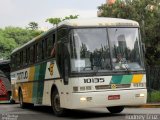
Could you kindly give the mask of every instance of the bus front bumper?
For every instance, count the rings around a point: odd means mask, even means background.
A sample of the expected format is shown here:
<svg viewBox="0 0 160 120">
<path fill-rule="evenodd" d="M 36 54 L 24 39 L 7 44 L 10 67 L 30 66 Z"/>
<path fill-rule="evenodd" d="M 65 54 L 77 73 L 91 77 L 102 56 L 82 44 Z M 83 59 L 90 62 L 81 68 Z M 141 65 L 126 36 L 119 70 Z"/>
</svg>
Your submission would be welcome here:
<svg viewBox="0 0 160 120">
<path fill-rule="evenodd" d="M 123 90 L 105 91 L 88 92 L 80 93 L 73 93 L 68 96 L 67 95 L 66 104 L 65 106 L 60 106 L 62 107 L 70 109 L 88 108 L 91 107 L 102 107 L 119 106 L 126 106 L 141 105 L 146 103 L 147 97 L 147 89 L 133 89 L 129 90 Z"/>
</svg>

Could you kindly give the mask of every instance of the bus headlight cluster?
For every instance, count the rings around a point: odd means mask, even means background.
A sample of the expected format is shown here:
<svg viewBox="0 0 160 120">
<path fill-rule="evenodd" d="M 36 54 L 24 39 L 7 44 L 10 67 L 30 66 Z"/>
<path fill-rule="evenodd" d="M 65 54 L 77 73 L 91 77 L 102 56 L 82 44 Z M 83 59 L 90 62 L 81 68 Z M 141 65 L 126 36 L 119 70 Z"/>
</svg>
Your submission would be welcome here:
<svg viewBox="0 0 160 120">
<path fill-rule="evenodd" d="M 145 97 L 145 94 L 141 93 L 140 94 L 136 94 L 135 97 Z"/>
<path fill-rule="evenodd" d="M 90 102 L 92 101 L 92 97 L 81 97 L 80 100 L 80 102 L 87 102 L 85 101 Z"/>
<path fill-rule="evenodd" d="M 90 86 L 83 86 L 77 87 L 79 86 L 74 86 L 73 88 L 73 92 L 77 92 L 80 91 L 81 92 L 91 90 L 93 88 Z"/>
<path fill-rule="evenodd" d="M 146 83 L 133 83 L 133 87 L 146 87 Z"/>
</svg>

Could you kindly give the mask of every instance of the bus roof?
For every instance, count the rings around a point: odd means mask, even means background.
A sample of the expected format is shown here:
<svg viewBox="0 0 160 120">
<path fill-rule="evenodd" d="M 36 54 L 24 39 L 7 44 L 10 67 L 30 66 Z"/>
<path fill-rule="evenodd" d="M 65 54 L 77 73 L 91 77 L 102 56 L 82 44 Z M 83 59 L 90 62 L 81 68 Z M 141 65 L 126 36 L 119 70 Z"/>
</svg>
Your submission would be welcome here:
<svg viewBox="0 0 160 120">
<path fill-rule="evenodd" d="M 139 26 L 138 22 L 131 20 L 116 18 L 109 18 L 103 17 L 99 17 L 97 18 L 92 18 L 84 19 L 86 18 L 80 19 L 74 19 L 68 20 L 61 22 L 58 26 L 64 25 L 73 26 L 73 27 L 76 26 L 94 26 L 101 27 L 99 26 L 114 27 L 120 27 L 124 26 L 129 27 L 139 27 Z"/>
<path fill-rule="evenodd" d="M 74 27 L 81 27 L 79 26 L 86 27 L 139 27 L 139 23 L 135 21 L 131 20 L 116 18 L 110 18 L 102 17 L 98 17 L 96 18 L 88 18 L 74 19 L 66 20 L 58 24 L 58 27 L 60 27 L 64 25 Z M 32 43 L 40 38 L 41 38 L 46 35 L 53 30 L 57 29 L 55 25 L 54 27 L 45 32 L 38 36 L 34 38 L 30 41 L 20 47 L 13 50 L 11 54 L 13 54 L 15 52 L 28 45 L 31 43 Z"/>
</svg>

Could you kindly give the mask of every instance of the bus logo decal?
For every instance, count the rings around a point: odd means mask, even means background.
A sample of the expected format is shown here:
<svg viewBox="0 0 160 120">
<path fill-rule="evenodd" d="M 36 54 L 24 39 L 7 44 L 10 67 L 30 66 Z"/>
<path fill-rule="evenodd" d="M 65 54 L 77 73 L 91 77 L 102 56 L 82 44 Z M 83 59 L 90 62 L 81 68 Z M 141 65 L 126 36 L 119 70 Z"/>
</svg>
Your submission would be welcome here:
<svg viewBox="0 0 160 120">
<path fill-rule="evenodd" d="M 48 69 L 50 73 L 51 76 L 53 76 L 53 69 L 54 65 L 55 64 L 51 63 Z"/>
<path fill-rule="evenodd" d="M 111 84 L 111 89 L 116 89 L 117 88 L 116 84 Z"/>
</svg>

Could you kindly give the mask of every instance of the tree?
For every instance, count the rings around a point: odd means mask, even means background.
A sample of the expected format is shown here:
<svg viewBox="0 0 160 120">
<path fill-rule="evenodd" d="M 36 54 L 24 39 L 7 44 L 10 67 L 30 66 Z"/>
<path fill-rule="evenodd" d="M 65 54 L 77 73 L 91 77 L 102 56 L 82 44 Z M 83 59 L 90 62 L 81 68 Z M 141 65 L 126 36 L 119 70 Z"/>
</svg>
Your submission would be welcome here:
<svg viewBox="0 0 160 120">
<path fill-rule="evenodd" d="M 30 22 L 28 25 L 29 27 L 28 28 L 32 30 L 37 30 L 38 28 L 38 23 L 34 22 Z"/>
<path fill-rule="evenodd" d="M 55 25 L 59 25 L 57 24 L 65 20 L 73 19 L 77 19 L 79 15 L 69 15 L 71 16 L 66 16 L 66 17 L 62 19 L 63 18 L 50 18 L 46 19 L 46 22 L 48 22 L 54 26 Z"/>
<path fill-rule="evenodd" d="M 56 25 L 62 21 L 61 18 L 49 18 L 45 21 L 48 22 L 54 26 L 55 25 Z"/>
<path fill-rule="evenodd" d="M 77 19 L 79 15 L 69 15 L 71 16 L 67 16 L 61 21 L 72 19 Z"/>
<path fill-rule="evenodd" d="M 109 5 L 108 4 L 104 4 L 98 7 L 99 10 L 102 11 L 100 17 L 114 17 L 119 18 L 130 19 L 135 20 L 139 22 L 142 35 L 142 39 L 143 41 L 146 45 L 146 51 L 147 49 L 146 56 L 146 60 L 147 64 L 151 65 L 155 65 L 160 63 L 160 55 L 158 55 L 160 52 L 160 33 L 159 35 L 160 31 L 160 8 L 159 1 L 157 0 L 127 0 L 119 1 L 121 0 L 117 1 L 116 0 L 115 4 Z"/>
<path fill-rule="evenodd" d="M 12 51 L 14 49 L 17 47 L 18 47 L 24 44 L 35 37 L 42 33 L 42 31 L 36 30 L 32 31 L 34 30 L 19 28 L 21 27 L 7 27 L 3 29 L 0 29 L 0 58 L 8 59 L 9 58 Z"/>
</svg>

